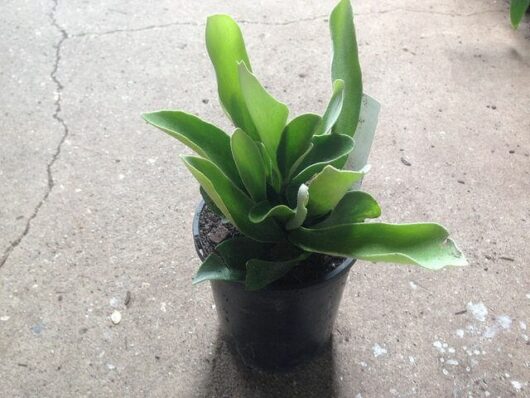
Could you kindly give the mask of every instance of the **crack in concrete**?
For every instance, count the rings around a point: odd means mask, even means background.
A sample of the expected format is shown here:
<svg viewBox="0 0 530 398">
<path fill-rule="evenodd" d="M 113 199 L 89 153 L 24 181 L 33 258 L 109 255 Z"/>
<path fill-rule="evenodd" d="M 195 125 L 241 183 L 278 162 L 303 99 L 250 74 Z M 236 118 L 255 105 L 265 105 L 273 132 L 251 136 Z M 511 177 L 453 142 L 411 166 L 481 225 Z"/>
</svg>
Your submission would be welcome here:
<svg viewBox="0 0 530 398">
<path fill-rule="evenodd" d="M 205 26 L 204 22 L 200 23 L 191 21 L 179 21 L 156 25 L 151 25 L 135 28 L 125 28 L 99 32 L 83 32 L 71 35 L 67 38 L 77 38 L 89 36 L 93 36 L 98 37 L 120 33 L 139 32 L 178 26 Z M 373 11 L 362 13 L 354 13 L 355 16 L 362 16 L 388 14 L 398 12 L 403 12 L 425 14 L 459 17 L 468 17 L 492 13 L 505 12 L 505 9 L 497 9 L 480 11 L 468 13 L 449 12 L 443 11 L 430 10 L 406 8 L 395 8 L 387 10 Z M 256 21 L 240 19 L 236 20 L 240 24 L 269 26 L 285 26 L 293 24 L 318 20 L 322 20 L 326 21 L 329 17 L 328 14 L 315 16 L 283 21 Z"/>
<path fill-rule="evenodd" d="M 403 12 L 414 13 L 436 15 L 448 16 L 457 17 L 468 17 L 492 13 L 505 12 L 505 9 L 496 9 L 480 11 L 468 13 L 449 12 L 433 10 L 417 9 L 398 7 L 393 9 L 377 11 L 362 13 L 355 13 L 355 16 L 371 15 L 390 14 L 388 13 Z"/>
<path fill-rule="evenodd" d="M 307 17 L 293 20 L 279 21 L 261 21 L 241 20 L 237 20 L 238 23 L 244 24 L 248 24 L 268 26 L 283 26 L 290 25 L 298 23 L 307 22 L 313 21 L 321 19 L 328 19 L 328 14 L 323 14 L 325 15 L 320 15 L 312 17 Z"/>
<path fill-rule="evenodd" d="M 61 105 L 61 95 L 64 87 L 57 77 L 57 73 L 61 57 L 61 49 L 64 42 L 69 37 L 65 29 L 60 26 L 56 19 L 56 12 L 58 4 L 58 0 L 53 0 L 53 5 L 49 14 L 51 25 L 55 27 L 60 33 L 60 40 L 54 45 L 55 51 L 55 61 L 50 76 L 51 80 L 55 83 L 56 87 L 55 111 L 52 116 L 62 127 L 63 133 L 50 160 L 47 164 L 46 168 L 47 176 L 47 186 L 43 196 L 34 209 L 27 221 L 24 229 L 20 235 L 13 241 L 9 245 L 0 259 L 0 268 L 6 263 L 14 249 L 21 243 L 30 230 L 32 221 L 36 218 L 41 208 L 49 196 L 55 185 L 52 170 L 53 165 L 54 165 L 61 153 L 62 146 L 66 139 L 69 133 L 68 127 L 64 120 L 60 115 L 62 110 Z"/>
<path fill-rule="evenodd" d="M 78 38 L 88 36 L 96 36 L 96 37 L 115 34 L 118 33 L 139 32 L 157 29 L 161 29 L 169 27 L 178 26 L 200 26 L 205 24 L 200 24 L 193 22 L 173 22 L 164 24 L 156 25 L 149 25 L 144 27 L 134 28 L 129 28 L 117 29 L 108 31 L 100 32 L 83 32 L 71 35 L 67 38 Z"/>
<path fill-rule="evenodd" d="M 125 28 L 99 32 L 83 32 L 71 35 L 69 38 L 77 38 L 89 36 L 93 36 L 97 37 L 119 33 L 138 32 L 160 29 L 176 26 L 205 26 L 204 22 L 199 23 L 190 21 L 179 21 L 156 25 L 149 25 L 144 27 L 132 28 Z M 308 21 L 312 21 L 320 19 L 327 18 L 327 15 L 319 15 L 319 16 L 282 21 L 273 21 L 269 22 L 265 21 L 255 21 L 238 19 L 237 22 L 241 24 L 272 26 L 282 26 L 294 24 Z"/>
</svg>

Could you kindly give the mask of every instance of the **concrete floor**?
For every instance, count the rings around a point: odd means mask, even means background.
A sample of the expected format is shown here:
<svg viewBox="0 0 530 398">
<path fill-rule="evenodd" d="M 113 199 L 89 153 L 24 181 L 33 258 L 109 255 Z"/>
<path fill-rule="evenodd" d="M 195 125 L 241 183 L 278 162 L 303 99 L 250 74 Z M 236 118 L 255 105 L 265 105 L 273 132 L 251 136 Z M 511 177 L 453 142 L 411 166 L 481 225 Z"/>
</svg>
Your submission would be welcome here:
<svg viewBox="0 0 530 398">
<path fill-rule="evenodd" d="M 411 267 L 358 262 L 353 269 L 343 299 L 331 349 L 313 363 L 285 375 L 258 374 L 241 367 L 217 333 L 216 317 L 208 285 L 192 286 L 190 280 L 199 263 L 192 246 L 191 219 L 199 196 L 196 184 L 177 156 L 187 151 L 181 144 L 144 124 L 138 114 L 160 108 L 186 109 L 228 129 L 217 99 L 214 76 L 203 43 L 205 16 L 217 12 L 229 13 L 241 22 L 254 69 L 270 90 L 290 106 L 293 114 L 322 110 L 330 93 L 330 42 L 326 18 L 335 1 L 215 1 L 158 1 L 6 0 L 0 7 L 0 88 L 0 397 L 71 397 L 75 396 L 160 397 L 497 397 L 530 396 L 530 274 L 529 270 L 530 176 L 530 38 L 528 21 L 514 32 L 509 25 L 507 2 L 486 0 L 412 0 L 354 1 L 365 91 L 380 100 L 383 108 L 371 161 L 373 168 L 363 187 L 381 201 L 386 221 L 436 220 L 446 225 L 467 255 L 470 267 L 433 272 Z M 115 326 L 109 318 L 116 309 L 122 313 L 122 322 Z"/>
</svg>

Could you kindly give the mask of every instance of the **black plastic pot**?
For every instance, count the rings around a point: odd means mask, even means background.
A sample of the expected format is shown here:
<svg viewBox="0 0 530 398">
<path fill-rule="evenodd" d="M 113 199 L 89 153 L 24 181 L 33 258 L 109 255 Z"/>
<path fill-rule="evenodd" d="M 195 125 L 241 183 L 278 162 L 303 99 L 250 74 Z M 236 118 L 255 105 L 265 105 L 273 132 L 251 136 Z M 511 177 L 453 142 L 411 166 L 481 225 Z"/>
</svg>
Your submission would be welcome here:
<svg viewBox="0 0 530 398">
<path fill-rule="evenodd" d="M 246 366 L 269 370 L 286 370 L 307 361 L 319 353 L 329 342 L 340 302 L 349 271 L 355 260 L 348 258 L 339 266 L 316 282 L 294 286 L 272 284 L 258 291 L 247 291 L 242 283 L 211 281 L 212 290 L 222 330 L 232 342 Z M 193 223 L 193 230 L 195 245 L 200 258 L 204 260 L 204 252 L 199 241 L 199 216 L 205 203 L 201 202 L 197 209 Z"/>
</svg>

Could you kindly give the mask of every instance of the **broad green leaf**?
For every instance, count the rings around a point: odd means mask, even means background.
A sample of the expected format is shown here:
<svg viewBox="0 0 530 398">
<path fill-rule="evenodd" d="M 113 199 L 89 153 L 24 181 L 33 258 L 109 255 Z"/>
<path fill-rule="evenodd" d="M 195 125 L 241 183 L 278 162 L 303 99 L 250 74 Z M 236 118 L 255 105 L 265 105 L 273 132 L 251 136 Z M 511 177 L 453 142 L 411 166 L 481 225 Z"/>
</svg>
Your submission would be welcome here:
<svg viewBox="0 0 530 398">
<path fill-rule="evenodd" d="M 195 116 L 179 111 L 162 110 L 157 112 L 147 113 L 142 115 L 145 121 L 158 128 L 185 144 L 201 156 L 211 160 L 235 183 L 242 188 L 242 183 L 231 153 L 230 144 L 230 137 L 224 132 L 215 126 L 203 121 Z"/>
<path fill-rule="evenodd" d="M 317 135 L 325 134 L 329 133 L 337 121 L 342 109 L 344 96 L 344 81 L 339 79 L 333 82 L 333 93 L 330 101 L 319 125 L 315 133 Z"/>
<path fill-rule="evenodd" d="M 530 0 L 511 0 L 510 11 L 510 17 L 512 25 L 515 29 L 517 29 L 525 13 L 530 5 Z"/>
<path fill-rule="evenodd" d="M 220 217 L 224 219 L 225 219 L 225 215 L 223 213 L 208 195 L 202 186 L 200 186 L 200 194 L 204 201 L 206 206 L 214 213 Z"/>
<path fill-rule="evenodd" d="M 238 66 L 240 83 L 243 96 L 245 102 L 261 141 L 265 146 L 273 163 L 273 168 L 277 168 L 277 152 L 281 139 L 282 133 L 286 124 L 288 113 L 288 109 L 286 105 L 273 98 L 261 85 L 253 74 L 248 69 L 244 63 L 239 63 Z"/>
<path fill-rule="evenodd" d="M 236 282 L 241 282 L 245 280 L 245 271 L 238 269 L 232 269 L 228 267 L 224 261 L 219 255 L 211 253 L 201 265 L 194 278 L 193 279 L 193 285 L 208 280 L 220 280 Z"/>
<path fill-rule="evenodd" d="M 289 178 L 289 172 L 298 159 L 310 148 L 312 138 L 316 128 L 320 124 L 321 119 L 318 115 L 310 114 L 303 114 L 290 121 L 284 130 L 278 150 L 278 162 L 280 170 L 285 178 Z"/>
<path fill-rule="evenodd" d="M 237 66 L 238 62 L 244 62 L 250 71 L 251 67 L 241 32 L 237 24 L 230 16 L 224 15 L 214 15 L 207 18 L 206 33 L 206 44 L 208 52 L 216 73 L 219 97 L 223 107 L 236 126 L 241 128 L 254 139 L 258 139 L 258 135 L 249 113 L 242 95 Z"/>
<path fill-rule="evenodd" d="M 333 55 L 331 75 L 333 80 L 340 79 L 344 81 L 344 100 L 341 113 L 332 131 L 342 134 L 353 136 L 358 122 L 362 95 L 362 78 L 358 55 L 356 38 L 351 5 L 349 0 L 341 0 L 331 13 L 330 20 L 330 25 L 333 47 Z"/>
<path fill-rule="evenodd" d="M 355 134 L 355 146 L 348 158 L 345 168 L 349 170 L 360 170 L 366 166 L 368 158 L 374 137 L 377 124 L 380 105 L 375 99 L 367 95 L 363 95 L 360 115 Z"/>
<path fill-rule="evenodd" d="M 278 168 L 273 166 L 273 162 L 267 150 L 262 142 L 257 142 L 261 154 L 264 161 L 264 165 L 266 174 L 267 181 L 272 188 L 277 192 L 280 192 L 282 183 L 282 179 Z"/>
<path fill-rule="evenodd" d="M 258 146 L 242 129 L 236 129 L 232 136 L 230 141 L 234 160 L 242 181 L 247 191 L 255 202 L 266 200 L 266 174 L 263 160 Z"/>
<path fill-rule="evenodd" d="M 339 161 L 347 156 L 352 150 L 354 146 L 353 139 L 348 136 L 340 134 L 315 136 L 312 141 L 313 146 L 304 159 L 297 171 L 298 174 L 293 178 L 293 182 L 297 184 L 306 182 L 315 174 L 321 171 L 325 166 L 330 165 L 336 166 L 335 162 Z"/>
<path fill-rule="evenodd" d="M 379 261 L 406 264 L 414 264 L 431 269 L 439 269 L 449 265 L 457 266 L 466 265 L 467 261 L 452 240 L 448 239 L 448 233 L 441 225 L 432 223 L 412 224 L 359 223 L 357 224 L 341 225 L 315 229 L 303 227 L 293 231 L 289 235 L 290 241 L 304 250 L 339 256 L 350 257 L 375 262 Z"/>
<path fill-rule="evenodd" d="M 309 253 L 303 253 L 291 259 L 282 261 L 268 261 L 256 259 L 253 259 L 247 262 L 247 270 L 245 282 L 245 286 L 247 290 L 257 290 L 262 288 L 279 279 L 288 273 L 293 268 L 309 256 Z"/>
<path fill-rule="evenodd" d="M 215 252 L 221 256 L 228 268 L 233 269 L 246 270 L 246 264 L 248 260 L 255 258 L 267 258 L 274 246 L 270 243 L 259 242 L 244 236 L 240 236 L 224 241 L 215 247 Z"/>
<path fill-rule="evenodd" d="M 298 228 L 303 224 L 306 218 L 308 213 L 307 206 L 309 199 L 309 195 L 308 188 L 305 184 L 301 184 L 298 190 L 297 197 L 297 202 L 294 216 L 289 220 L 285 226 L 287 230 L 290 230 Z"/>
<path fill-rule="evenodd" d="M 328 165 L 312 179 L 308 186 L 309 190 L 309 200 L 307 206 L 310 217 L 317 217 L 325 214 L 332 210 L 341 200 L 354 183 L 362 179 L 365 173 L 358 171 L 340 170 Z"/>
<path fill-rule="evenodd" d="M 290 181 L 303 162 L 306 157 L 311 151 L 313 148 L 313 143 L 310 143 L 309 147 L 308 148 L 294 163 L 291 167 L 289 171 L 287 176 L 286 181 Z"/>
<path fill-rule="evenodd" d="M 188 168 L 204 189 L 208 195 L 229 221 L 240 231 L 247 236 L 253 239 L 264 242 L 274 242 L 282 240 L 284 236 L 282 229 L 272 220 L 267 220 L 259 224 L 255 224 L 250 221 L 248 217 L 249 211 L 253 207 L 254 203 L 247 195 L 233 184 L 222 172 L 216 165 L 207 159 L 190 156 L 184 156 L 183 159 Z"/>
<path fill-rule="evenodd" d="M 295 211 L 287 206 L 285 205 L 280 205 L 272 206 L 268 201 L 264 201 L 255 205 L 251 210 L 249 214 L 249 218 L 252 222 L 257 223 L 263 222 L 266 219 L 272 217 L 277 220 L 282 224 L 286 222 L 295 215 Z"/>
<path fill-rule="evenodd" d="M 378 218 L 381 214 L 381 210 L 375 199 L 367 193 L 359 191 L 349 191 L 344 196 L 326 219 L 315 225 L 311 226 L 311 228 L 321 228 L 346 224 L 358 223 L 362 222 L 367 218 Z"/>
</svg>

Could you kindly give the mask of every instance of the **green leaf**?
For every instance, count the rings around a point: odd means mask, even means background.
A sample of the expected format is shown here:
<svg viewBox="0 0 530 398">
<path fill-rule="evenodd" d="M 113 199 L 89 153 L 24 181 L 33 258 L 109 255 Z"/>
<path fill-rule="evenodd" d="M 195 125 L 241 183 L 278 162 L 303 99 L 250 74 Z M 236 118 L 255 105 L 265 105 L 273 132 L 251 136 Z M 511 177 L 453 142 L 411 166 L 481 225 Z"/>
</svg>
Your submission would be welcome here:
<svg viewBox="0 0 530 398">
<path fill-rule="evenodd" d="M 282 135 L 278 150 L 278 162 L 280 170 L 285 178 L 289 178 L 289 173 L 292 167 L 301 156 L 308 151 L 311 145 L 311 140 L 317 126 L 321 122 L 321 118 L 317 115 L 311 114 L 303 114 L 290 121 L 286 127 Z"/>
<path fill-rule="evenodd" d="M 367 193 L 359 191 L 349 191 L 344 196 L 326 219 L 315 225 L 311 226 L 311 228 L 321 228 L 346 224 L 358 223 L 362 222 L 367 218 L 378 218 L 381 214 L 381 210 L 375 199 Z"/>
<path fill-rule="evenodd" d="M 376 130 L 380 105 L 375 99 L 367 95 L 363 95 L 360 115 L 355 134 L 355 146 L 349 156 L 345 168 L 349 170 L 360 170 L 366 166 L 368 158 Z"/>
<path fill-rule="evenodd" d="M 364 173 L 360 171 L 356 171 L 340 170 L 328 165 L 312 179 L 308 186 L 309 190 L 309 199 L 307 207 L 310 217 L 317 217 L 325 214 L 332 210 L 337 205 L 354 183 L 362 179 Z"/>
<path fill-rule="evenodd" d="M 375 262 L 379 261 L 406 264 L 414 264 L 431 269 L 438 269 L 450 265 L 457 266 L 466 265 L 467 261 L 452 240 L 448 239 L 448 232 L 440 225 L 432 223 L 412 224 L 361 223 L 357 224 L 341 225 L 318 229 L 300 228 L 291 232 L 288 237 L 294 244 L 305 250 L 338 256 L 350 257 Z"/>
<path fill-rule="evenodd" d="M 530 5 L 530 0 L 511 0 L 510 11 L 510 17 L 512 25 L 515 29 L 517 29 L 526 11 Z"/>
<path fill-rule="evenodd" d="M 248 69 L 244 63 L 239 63 L 238 66 L 240 83 L 243 96 L 247 107 L 256 128 L 261 141 L 264 145 L 273 163 L 273 168 L 277 168 L 277 152 L 281 139 L 282 133 L 286 124 L 288 113 L 288 109 L 286 105 L 277 101 L 263 88 L 256 78 Z"/>
<path fill-rule="evenodd" d="M 295 215 L 295 211 L 287 206 L 285 205 L 280 205 L 272 206 L 268 201 L 264 201 L 255 205 L 251 210 L 249 214 L 249 217 L 252 222 L 257 223 L 263 222 L 266 219 L 272 217 L 282 223 L 282 224 L 286 222 Z"/>
<path fill-rule="evenodd" d="M 228 268 L 233 269 L 238 269 L 244 271 L 246 270 L 246 264 L 248 260 L 255 258 L 267 258 L 273 248 L 273 244 L 260 242 L 254 240 L 243 236 L 239 236 L 222 242 L 215 248 L 215 252 L 222 257 Z"/>
<path fill-rule="evenodd" d="M 218 254 L 211 253 L 201 265 L 193 280 L 193 285 L 208 280 L 220 280 L 236 282 L 241 282 L 245 280 L 245 271 L 228 268 L 225 262 Z"/>
<path fill-rule="evenodd" d="M 222 212 L 208 195 L 202 186 L 200 186 L 200 194 L 204 201 L 206 206 L 213 212 L 220 217 L 224 219 L 225 219 L 225 215 Z"/>
<path fill-rule="evenodd" d="M 333 80 L 340 79 L 344 80 L 344 101 L 341 113 L 332 131 L 342 134 L 353 136 L 358 122 L 362 95 L 362 78 L 358 55 L 356 38 L 351 5 L 349 0 L 341 0 L 331 13 L 330 20 L 330 25 L 333 47 L 333 55 L 331 75 Z"/>
<path fill-rule="evenodd" d="M 162 110 L 155 112 L 142 114 L 145 121 L 163 131 L 182 142 L 201 156 L 211 160 L 236 184 L 240 187 L 243 186 L 235 164 L 233 160 L 230 145 L 230 137 L 224 132 L 215 126 L 203 121 L 195 116 L 179 111 Z"/>
<path fill-rule="evenodd" d="M 308 187 L 302 183 L 298 190 L 296 207 L 294 210 L 287 206 L 282 204 L 273 206 L 267 201 L 261 202 L 252 208 L 249 214 L 250 221 L 258 223 L 267 219 L 272 217 L 282 224 L 288 230 L 295 229 L 301 226 L 306 219 L 308 213 L 307 206 L 309 198 Z"/>
<path fill-rule="evenodd" d="M 241 128 L 254 139 L 258 139 L 258 135 L 249 113 L 242 95 L 237 66 L 238 62 L 244 62 L 251 71 L 251 65 L 246 50 L 242 34 L 237 24 L 230 16 L 224 15 L 214 15 L 207 18 L 206 33 L 206 44 L 208 52 L 216 73 L 219 97 L 222 105 L 228 115 L 236 126 Z"/>
<path fill-rule="evenodd" d="M 263 158 L 267 181 L 272 188 L 277 192 L 280 192 L 282 183 L 282 179 L 279 171 L 277 167 L 274 167 L 272 160 L 267 150 L 262 142 L 257 142 L 260 152 Z"/>
<path fill-rule="evenodd" d="M 250 198 L 230 181 L 215 164 L 206 159 L 190 156 L 184 156 L 183 159 L 188 168 L 204 189 L 208 195 L 229 221 L 240 231 L 245 235 L 255 240 L 266 242 L 273 242 L 280 241 L 284 238 L 284 234 L 281 228 L 272 220 L 267 220 L 259 224 L 255 224 L 250 221 L 248 217 L 249 212 L 255 203 Z"/>
<path fill-rule="evenodd" d="M 323 170 L 325 166 L 330 165 L 336 166 L 335 162 L 337 162 L 346 157 L 352 150 L 354 146 L 353 139 L 348 136 L 340 134 L 315 136 L 312 141 L 313 146 L 304 159 L 297 171 L 298 174 L 293 178 L 293 183 L 298 184 L 303 183 L 307 181 L 315 174 Z"/>
<path fill-rule="evenodd" d="M 266 173 L 262 156 L 258 146 L 242 129 L 236 129 L 231 138 L 231 145 L 233 157 L 240 176 L 243 183 L 248 192 L 254 201 L 258 202 L 266 199 Z"/>
<path fill-rule="evenodd" d="M 329 103 L 323 117 L 321 122 L 315 132 L 315 135 L 325 134 L 329 133 L 337 121 L 342 109 L 344 96 L 344 81 L 339 79 L 333 82 L 333 93 Z"/>
<path fill-rule="evenodd" d="M 282 261 L 268 261 L 256 259 L 253 259 L 247 262 L 247 270 L 245 282 L 245 286 L 247 290 L 257 290 L 262 288 L 279 279 L 288 273 L 293 268 L 309 256 L 309 253 L 303 253 L 291 259 Z"/>
</svg>

